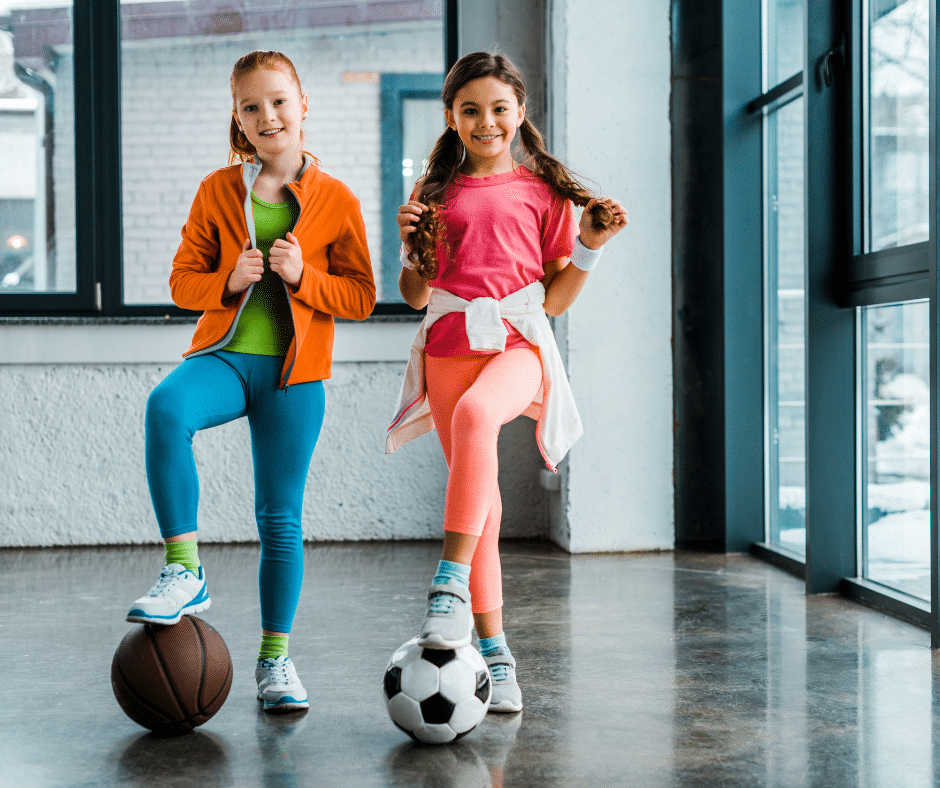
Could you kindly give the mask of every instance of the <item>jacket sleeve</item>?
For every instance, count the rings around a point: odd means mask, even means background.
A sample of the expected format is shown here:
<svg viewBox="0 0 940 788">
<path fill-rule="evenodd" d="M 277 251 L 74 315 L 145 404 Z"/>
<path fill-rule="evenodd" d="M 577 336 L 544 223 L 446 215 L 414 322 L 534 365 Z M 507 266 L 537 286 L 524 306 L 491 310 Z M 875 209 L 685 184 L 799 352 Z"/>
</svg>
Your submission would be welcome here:
<svg viewBox="0 0 940 788">
<path fill-rule="evenodd" d="M 376 300 L 376 291 L 364 224 L 358 199 L 351 197 L 342 217 L 338 234 L 327 250 L 329 262 L 327 272 L 305 263 L 303 275 L 295 296 L 316 310 L 341 318 L 353 320 L 363 320 L 371 314 Z"/>
<path fill-rule="evenodd" d="M 210 217 L 206 185 L 204 180 L 198 190 L 186 222 L 181 231 L 182 239 L 173 261 L 169 283 L 173 301 L 181 308 L 199 311 L 217 310 L 224 309 L 223 298 L 230 272 L 226 270 L 219 271 L 220 250 L 219 231 Z"/>
</svg>

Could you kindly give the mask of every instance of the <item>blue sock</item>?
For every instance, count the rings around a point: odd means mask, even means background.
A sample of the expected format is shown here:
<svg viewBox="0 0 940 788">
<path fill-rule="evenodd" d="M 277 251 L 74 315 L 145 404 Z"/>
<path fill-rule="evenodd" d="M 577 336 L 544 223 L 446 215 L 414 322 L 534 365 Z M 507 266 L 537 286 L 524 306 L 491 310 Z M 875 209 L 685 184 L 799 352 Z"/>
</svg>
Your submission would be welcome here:
<svg viewBox="0 0 940 788">
<path fill-rule="evenodd" d="M 483 657 L 489 656 L 498 649 L 502 648 L 509 652 L 507 644 L 505 633 L 501 632 L 500 634 L 489 638 L 480 638 L 479 642 L 480 646 L 480 650 Z"/>
<path fill-rule="evenodd" d="M 456 583 L 466 588 L 469 588 L 469 581 L 471 566 L 445 560 L 441 560 L 438 567 L 437 572 L 432 581 L 432 585 L 439 585 L 451 582 Z"/>
</svg>

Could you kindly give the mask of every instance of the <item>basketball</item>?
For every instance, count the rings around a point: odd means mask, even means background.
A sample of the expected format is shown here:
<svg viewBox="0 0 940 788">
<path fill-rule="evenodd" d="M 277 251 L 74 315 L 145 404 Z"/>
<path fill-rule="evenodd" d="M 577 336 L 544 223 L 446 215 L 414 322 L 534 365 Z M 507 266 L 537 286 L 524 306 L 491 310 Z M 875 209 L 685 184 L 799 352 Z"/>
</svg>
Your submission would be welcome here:
<svg viewBox="0 0 940 788">
<path fill-rule="evenodd" d="M 214 628 L 201 619 L 185 614 L 179 623 L 169 626 L 141 625 L 128 632 L 117 647 L 112 663 L 111 675 L 113 691 L 120 706 L 133 721 L 161 735 L 172 735 L 187 732 L 207 722 L 223 705 L 231 687 L 233 671 L 230 655 L 224 640 Z"/>
</svg>

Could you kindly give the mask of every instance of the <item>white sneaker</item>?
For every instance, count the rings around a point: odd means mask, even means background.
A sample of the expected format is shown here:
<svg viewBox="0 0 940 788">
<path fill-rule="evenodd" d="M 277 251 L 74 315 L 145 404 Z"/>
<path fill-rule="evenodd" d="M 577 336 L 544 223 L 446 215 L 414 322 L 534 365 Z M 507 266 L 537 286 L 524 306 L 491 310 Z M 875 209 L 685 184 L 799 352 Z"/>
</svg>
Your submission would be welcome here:
<svg viewBox="0 0 940 788">
<path fill-rule="evenodd" d="M 258 699 L 263 701 L 264 712 L 277 713 L 306 709 L 309 707 L 308 696 L 297 675 L 296 670 L 289 657 L 281 656 L 276 659 L 266 658 L 257 663 L 255 676 L 258 687 Z"/>
<path fill-rule="evenodd" d="M 162 568 L 159 579 L 146 595 L 136 600 L 125 619 L 130 622 L 169 625 L 178 623 L 184 614 L 193 614 L 207 610 L 210 606 L 210 599 L 207 590 L 204 569 L 200 566 L 198 576 L 180 564 L 169 564 Z"/>
<path fill-rule="evenodd" d="M 484 658 L 490 670 L 492 686 L 491 702 L 488 711 L 500 713 L 515 713 L 523 710 L 521 692 L 516 679 L 515 660 L 509 651 L 501 648 Z"/>
<path fill-rule="evenodd" d="M 418 646 L 434 649 L 455 649 L 470 643 L 473 624 L 469 589 L 457 583 L 447 583 L 439 585 L 431 585 L 428 592 L 428 602 L 427 611 L 418 636 Z"/>
</svg>

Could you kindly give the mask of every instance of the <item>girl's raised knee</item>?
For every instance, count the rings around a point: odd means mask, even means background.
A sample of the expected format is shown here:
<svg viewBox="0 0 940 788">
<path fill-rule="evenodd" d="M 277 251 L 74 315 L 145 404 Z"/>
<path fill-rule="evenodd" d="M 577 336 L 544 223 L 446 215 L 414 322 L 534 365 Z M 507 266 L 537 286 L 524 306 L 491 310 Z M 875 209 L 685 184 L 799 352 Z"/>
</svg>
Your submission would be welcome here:
<svg viewBox="0 0 940 788">
<path fill-rule="evenodd" d="M 458 403 L 454 410 L 452 418 L 452 440 L 458 440 L 468 433 L 484 433 L 493 432 L 498 434 L 501 423 L 490 402 L 485 399 L 465 396 Z"/>
<path fill-rule="evenodd" d="M 147 426 L 158 426 L 162 429 L 168 429 L 185 426 L 185 417 L 183 404 L 170 387 L 158 385 L 150 394 L 147 401 L 145 416 Z"/>
</svg>

